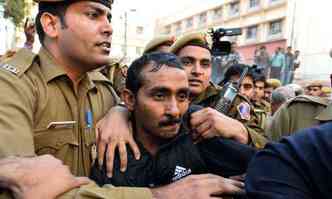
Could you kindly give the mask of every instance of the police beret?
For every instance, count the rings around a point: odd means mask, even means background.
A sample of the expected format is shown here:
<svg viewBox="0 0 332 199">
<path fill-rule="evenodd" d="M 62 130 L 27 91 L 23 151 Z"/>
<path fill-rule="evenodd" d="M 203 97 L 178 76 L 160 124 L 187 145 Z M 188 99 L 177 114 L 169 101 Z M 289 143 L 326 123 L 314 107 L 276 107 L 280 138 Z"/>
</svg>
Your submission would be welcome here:
<svg viewBox="0 0 332 199">
<path fill-rule="evenodd" d="M 324 86 L 323 88 L 322 86 L 322 91 L 327 95 L 331 94 L 332 92 L 332 88 L 330 87 L 328 87 Z"/>
<path fill-rule="evenodd" d="M 157 37 L 156 37 L 149 42 L 146 46 L 143 52 L 143 54 L 144 54 L 166 43 L 170 43 L 171 46 L 175 41 L 175 37 L 171 36 L 159 36 Z"/>
<path fill-rule="evenodd" d="M 48 3 L 61 2 L 66 1 L 72 3 L 76 1 L 70 0 L 34 0 L 35 2 L 40 3 Z M 99 2 L 110 8 L 111 8 L 111 6 L 113 2 L 113 0 L 90 0 L 92 1 Z"/>
<path fill-rule="evenodd" d="M 176 40 L 176 42 L 171 46 L 170 51 L 171 52 L 176 54 L 180 50 L 186 46 L 189 45 L 194 45 L 202 47 L 207 49 L 210 50 L 210 47 L 208 41 L 208 36 L 206 33 L 200 32 L 193 32 L 195 33 L 191 33 L 187 34 Z"/>
<path fill-rule="evenodd" d="M 281 81 L 279 79 L 275 79 L 271 78 L 273 79 L 268 79 L 267 82 L 267 84 L 271 85 L 274 89 L 275 89 L 281 86 Z"/>
</svg>

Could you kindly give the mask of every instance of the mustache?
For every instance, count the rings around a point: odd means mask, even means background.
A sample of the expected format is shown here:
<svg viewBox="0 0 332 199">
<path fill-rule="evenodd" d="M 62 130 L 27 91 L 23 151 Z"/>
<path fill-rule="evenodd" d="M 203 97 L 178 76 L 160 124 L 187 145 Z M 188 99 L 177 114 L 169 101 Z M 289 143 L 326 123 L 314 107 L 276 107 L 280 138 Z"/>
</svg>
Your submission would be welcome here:
<svg viewBox="0 0 332 199">
<path fill-rule="evenodd" d="M 168 117 L 166 120 L 159 122 L 159 127 L 169 126 L 171 125 L 178 124 L 182 121 L 181 118 L 177 118 L 169 116 Z"/>
</svg>

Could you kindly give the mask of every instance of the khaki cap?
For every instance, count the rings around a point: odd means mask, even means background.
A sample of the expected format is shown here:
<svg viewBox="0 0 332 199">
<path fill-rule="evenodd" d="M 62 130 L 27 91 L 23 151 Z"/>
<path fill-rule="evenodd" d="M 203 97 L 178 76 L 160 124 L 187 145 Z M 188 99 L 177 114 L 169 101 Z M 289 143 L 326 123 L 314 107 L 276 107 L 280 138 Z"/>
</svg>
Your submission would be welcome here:
<svg viewBox="0 0 332 199">
<path fill-rule="evenodd" d="M 327 94 L 327 95 L 332 93 L 332 88 L 330 87 L 322 87 L 322 91 L 326 94 Z"/>
<path fill-rule="evenodd" d="M 273 87 L 275 89 L 281 86 L 281 81 L 278 79 L 270 78 L 272 79 L 268 79 L 267 82 L 267 83 Z"/>
<path fill-rule="evenodd" d="M 316 80 L 314 81 L 313 81 L 308 84 L 307 84 L 306 88 L 315 87 L 323 87 L 322 81 Z"/>
<path fill-rule="evenodd" d="M 149 42 L 146 46 L 143 52 L 143 54 L 144 54 L 162 45 L 166 43 L 170 43 L 171 45 L 175 42 L 176 38 L 173 36 L 160 36 L 156 37 Z"/>
<path fill-rule="evenodd" d="M 200 32 L 193 32 L 195 33 L 190 33 L 185 35 L 180 38 L 171 46 L 170 51 L 171 52 L 176 54 L 177 52 L 189 44 L 191 44 L 191 42 L 196 41 L 202 44 L 203 45 L 207 45 L 205 46 L 209 47 L 208 39 L 208 35 L 206 33 Z"/>
</svg>

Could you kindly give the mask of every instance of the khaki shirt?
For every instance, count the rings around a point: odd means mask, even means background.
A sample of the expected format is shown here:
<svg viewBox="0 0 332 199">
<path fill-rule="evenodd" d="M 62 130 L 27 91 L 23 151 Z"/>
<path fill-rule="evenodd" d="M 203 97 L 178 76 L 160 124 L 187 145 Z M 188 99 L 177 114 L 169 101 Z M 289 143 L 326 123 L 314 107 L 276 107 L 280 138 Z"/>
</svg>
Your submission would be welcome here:
<svg viewBox="0 0 332 199">
<path fill-rule="evenodd" d="M 271 106 L 269 102 L 262 100 L 264 101 L 259 102 L 255 102 L 253 103 L 254 107 L 254 111 L 258 117 L 259 125 L 262 129 L 266 129 L 268 119 L 271 114 Z"/>
<path fill-rule="evenodd" d="M 332 121 L 332 103 L 326 99 L 317 97 L 307 96 L 298 96 L 280 107 L 278 111 L 274 115 L 272 119 L 271 124 L 268 129 L 269 137 L 274 141 L 278 141 L 284 136 L 288 136 L 293 134 L 297 131 L 306 128 L 321 124 L 327 122 Z"/>
<path fill-rule="evenodd" d="M 88 176 L 92 162 L 91 155 L 91 148 L 95 141 L 95 134 L 94 127 L 97 121 L 101 119 L 108 110 L 118 102 L 118 98 L 111 86 L 111 83 L 102 75 L 98 72 L 91 72 L 81 77 L 78 86 L 73 86 L 72 82 L 66 74 L 64 70 L 57 65 L 48 51 L 42 48 L 37 56 L 25 48 L 15 54 L 13 58 L 0 65 L 0 138 L 0 158 L 12 155 L 25 156 L 51 154 L 64 162 L 64 164 L 68 165 L 72 173 L 77 176 Z M 83 187 L 79 193 L 86 193 L 79 197 L 72 197 L 74 198 L 151 198 L 151 192 L 147 189 L 126 188 L 118 189 L 105 189 L 94 186 L 96 188 L 89 188 Z M 88 128 L 86 116 L 87 112 L 91 112 L 93 120 L 91 128 Z M 98 197 L 96 196 L 104 194 L 104 197 Z"/>
<path fill-rule="evenodd" d="M 126 78 L 122 73 L 121 69 L 123 68 L 121 67 L 127 67 L 127 66 L 120 63 L 114 63 L 112 64 L 107 66 L 102 69 L 101 71 L 111 82 L 113 86 L 113 87 L 117 93 L 118 94 L 120 94 L 123 89 L 125 88 Z"/>
<path fill-rule="evenodd" d="M 144 188 L 135 188 L 119 187 L 115 187 L 110 185 L 106 185 L 102 187 L 97 186 L 94 182 L 76 189 L 74 189 L 56 198 L 61 199 L 149 199 L 153 198 L 151 192 Z M 3 192 L 5 193 L 0 193 L 0 199 L 14 199 L 14 197 L 8 192 Z"/>
<path fill-rule="evenodd" d="M 256 148 L 263 148 L 267 142 L 267 138 L 265 137 L 263 129 L 259 126 L 258 116 L 254 113 L 254 109 L 252 105 L 249 100 L 245 97 L 239 94 L 238 94 L 234 102 L 233 103 L 229 112 L 227 115 L 228 116 L 239 121 L 243 123 L 247 130 L 248 131 L 251 142 Z M 222 88 L 218 86 L 211 83 L 207 90 L 199 96 L 192 101 L 192 103 L 206 107 L 212 107 L 212 108 L 216 105 L 220 98 L 219 95 L 221 89 Z M 239 113 L 238 108 L 238 106 L 242 103 L 248 103 L 250 106 L 250 119 L 248 120 L 243 119 Z"/>
</svg>

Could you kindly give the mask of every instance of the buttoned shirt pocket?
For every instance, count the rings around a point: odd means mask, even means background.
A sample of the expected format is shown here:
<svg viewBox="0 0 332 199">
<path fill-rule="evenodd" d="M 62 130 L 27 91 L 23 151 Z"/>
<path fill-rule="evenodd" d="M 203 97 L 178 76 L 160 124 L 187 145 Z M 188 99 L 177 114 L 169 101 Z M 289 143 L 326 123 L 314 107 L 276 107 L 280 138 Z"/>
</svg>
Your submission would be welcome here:
<svg viewBox="0 0 332 199">
<path fill-rule="evenodd" d="M 61 128 L 59 129 L 51 129 L 41 130 L 37 132 L 34 136 L 35 151 L 37 155 L 51 154 L 52 155 L 62 160 L 65 160 L 72 155 L 79 145 L 78 139 L 74 136 L 73 129 Z"/>
</svg>

